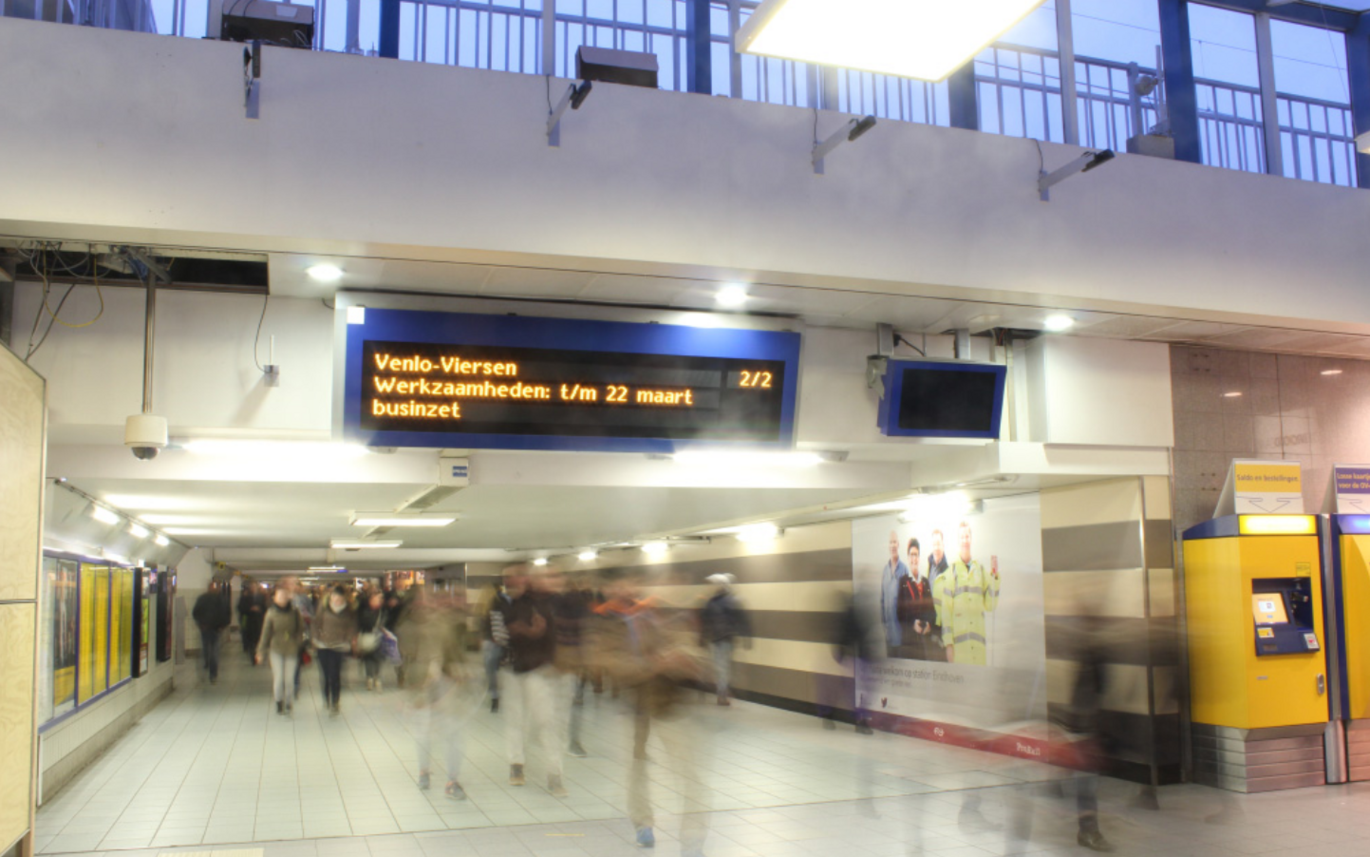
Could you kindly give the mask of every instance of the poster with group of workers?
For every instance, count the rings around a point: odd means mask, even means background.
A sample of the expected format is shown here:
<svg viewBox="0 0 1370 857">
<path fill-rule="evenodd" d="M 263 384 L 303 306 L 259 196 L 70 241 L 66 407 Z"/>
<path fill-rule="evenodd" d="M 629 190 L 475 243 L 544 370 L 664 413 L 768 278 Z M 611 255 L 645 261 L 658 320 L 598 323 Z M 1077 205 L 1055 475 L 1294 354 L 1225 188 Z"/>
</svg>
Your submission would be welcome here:
<svg viewBox="0 0 1370 857">
<path fill-rule="evenodd" d="M 880 713 L 986 728 L 1045 717 L 1045 636 L 1039 502 L 1035 494 L 986 501 L 976 513 L 930 512 L 926 515 L 884 516 L 854 521 L 852 538 L 855 599 L 865 609 L 876 658 L 860 666 L 856 684 L 857 708 Z"/>
</svg>

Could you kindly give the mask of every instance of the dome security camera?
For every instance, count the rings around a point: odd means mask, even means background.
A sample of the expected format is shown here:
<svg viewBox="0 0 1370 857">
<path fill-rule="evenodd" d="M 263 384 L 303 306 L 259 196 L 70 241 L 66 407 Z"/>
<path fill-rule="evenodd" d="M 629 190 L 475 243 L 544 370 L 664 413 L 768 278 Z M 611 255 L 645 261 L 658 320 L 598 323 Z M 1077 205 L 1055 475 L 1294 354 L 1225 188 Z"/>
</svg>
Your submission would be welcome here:
<svg viewBox="0 0 1370 857">
<path fill-rule="evenodd" d="M 126 418 L 125 445 L 129 447 L 135 457 L 141 460 L 152 460 L 158 455 L 159 451 L 168 445 L 168 423 L 166 418 L 150 414 L 139 414 Z"/>
</svg>

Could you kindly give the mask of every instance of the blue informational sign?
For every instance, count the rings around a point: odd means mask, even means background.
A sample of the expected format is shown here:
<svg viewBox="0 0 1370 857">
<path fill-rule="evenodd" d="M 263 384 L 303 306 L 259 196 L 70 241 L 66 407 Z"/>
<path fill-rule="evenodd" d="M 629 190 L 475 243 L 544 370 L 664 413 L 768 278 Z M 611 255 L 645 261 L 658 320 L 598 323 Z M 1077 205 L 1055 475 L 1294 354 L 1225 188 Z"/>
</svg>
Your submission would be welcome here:
<svg viewBox="0 0 1370 857">
<path fill-rule="evenodd" d="M 346 329 L 343 429 L 345 439 L 374 446 L 612 451 L 662 453 L 696 445 L 788 448 L 793 440 L 801 336 L 795 333 L 736 329 L 710 329 L 668 325 L 368 308 L 349 314 Z"/>
<path fill-rule="evenodd" d="M 933 437 L 995 440 L 999 437 L 1007 367 L 995 364 L 924 361 L 893 361 L 888 362 L 879 414 L 879 426 L 883 435 L 895 437 Z"/>
</svg>

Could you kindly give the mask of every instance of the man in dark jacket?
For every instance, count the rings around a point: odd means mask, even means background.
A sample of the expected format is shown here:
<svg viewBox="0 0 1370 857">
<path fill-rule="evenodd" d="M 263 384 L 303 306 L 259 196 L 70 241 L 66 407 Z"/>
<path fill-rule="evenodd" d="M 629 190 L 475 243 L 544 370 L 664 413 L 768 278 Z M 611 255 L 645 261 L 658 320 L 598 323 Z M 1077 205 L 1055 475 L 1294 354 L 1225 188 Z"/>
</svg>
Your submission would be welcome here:
<svg viewBox="0 0 1370 857">
<path fill-rule="evenodd" d="M 734 578 L 728 574 L 714 574 L 706 580 L 718 588 L 703 608 L 701 618 L 701 645 L 708 647 L 712 654 L 715 674 L 717 705 L 730 706 L 730 680 L 732 668 L 732 658 L 736 640 L 743 637 L 750 645 L 751 629 L 748 617 L 735 595 L 732 586 Z"/>
<path fill-rule="evenodd" d="M 218 582 L 212 582 L 208 590 L 197 598 L 192 611 L 192 617 L 200 630 L 204 662 L 211 684 L 217 683 L 219 663 L 219 649 L 222 632 L 229 626 L 231 619 L 229 604 L 225 593 Z"/>
<path fill-rule="evenodd" d="M 255 585 L 245 580 L 237 606 L 240 631 L 244 652 L 251 662 L 255 654 L 258 641 L 260 640 L 265 603 L 264 597 L 255 590 Z"/>
</svg>

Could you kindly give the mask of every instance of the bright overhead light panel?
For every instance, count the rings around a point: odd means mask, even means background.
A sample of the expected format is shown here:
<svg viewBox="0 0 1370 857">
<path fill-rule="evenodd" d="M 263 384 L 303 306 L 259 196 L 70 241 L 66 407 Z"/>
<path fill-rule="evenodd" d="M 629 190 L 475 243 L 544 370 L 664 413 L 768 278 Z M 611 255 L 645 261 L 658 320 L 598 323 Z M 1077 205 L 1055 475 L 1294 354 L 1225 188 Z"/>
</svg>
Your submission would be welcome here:
<svg viewBox="0 0 1370 857">
<path fill-rule="evenodd" d="M 737 34 L 739 49 L 747 53 L 931 81 L 942 81 L 1043 4 L 1044 0 L 765 0 Z"/>
<path fill-rule="evenodd" d="M 401 547 L 402 542 L 397 540 L 379 541 L 336 540 L 330 541 L 330 548 L 338 550 L 390 549 Z"/>
</svg>

